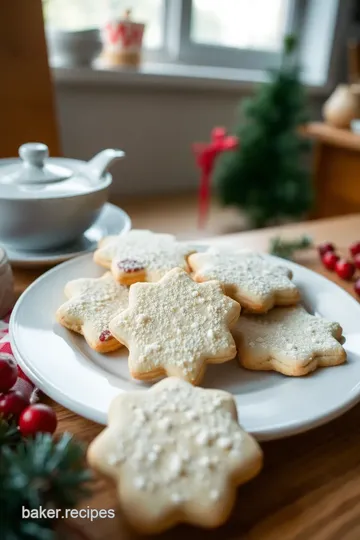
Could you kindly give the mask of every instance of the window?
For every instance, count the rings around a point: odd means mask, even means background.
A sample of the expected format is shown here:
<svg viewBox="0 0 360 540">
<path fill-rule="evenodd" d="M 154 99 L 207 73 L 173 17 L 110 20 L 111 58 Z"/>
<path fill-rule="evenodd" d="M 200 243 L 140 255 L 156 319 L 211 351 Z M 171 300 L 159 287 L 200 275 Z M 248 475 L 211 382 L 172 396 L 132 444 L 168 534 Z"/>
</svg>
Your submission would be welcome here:
<svg viewBox="0 0 360 540">
<path fill-rule="evenodd" d="M 119 17 L 131 5 L 134 20 L 146 22 L 144 58 L 153 64 L 164 64 L 156 68 L 160 72 L 205 72 L 207 67 L 235 68 L 237 72 L 223 72 L 223 76 L 237 80 L 263 80 L 263 70 L 274 67 L 279 63 L 283 36 L 289 32 L 295 32 L 300 38 L 299 54 L 305 83 L 315 86 L 333 85 L 336 51 L 345 45 L 346 31 L 346 21 L 349 17 L 351 3 L 335 0 L 130 0 L 43 0 L 46 23 L 51 26 L 73 29 L 100 27 L 112 16 Z M 146 66 L 149 72 L 156 67 Z"/>
<path fill-rule="evenodd" d="M 150 49 L 158 49 L 162 48 L 164 41 L 164 26 L 163 22 L 164 6 L 164 0 L 126 0 L 43 0 L 45 21 L 49 26 L 72 30 L 77 30 L 95 27 L 100 27 L 112 16 L 121 16 L 131 4 L 134 18 L 147 23 L 147 27 L 145 35 L 145 46 Z"/>
<path fill-rule="evenodd" d="M 178 62 L 187 64 L 220 66 L 263 69 L 271 66 L 278 61 L 283 35 L 290 27 L 293 17 L 295 5 L 302 0 L 131 0 L 133 19 L 146 22 L 145 45 L 150 60 L 165 62 Z M 111 16 L 120 16 L 130 4 L 127 0 L 44 0 L 44 11 L 47 24 L 68 29 L 77 29 L 100 26 Z"/>
<path fill-rule="evenodd" d="M 191 40 L 196 43 L 247 49 L 271 50 L 276 51 L 281 47 L 281 39 L 287 22 L 288 2 L 283 0 L 228 0 L 220 5 L 219 0 L 193 0 L 190 35 Z"/>
</svg>

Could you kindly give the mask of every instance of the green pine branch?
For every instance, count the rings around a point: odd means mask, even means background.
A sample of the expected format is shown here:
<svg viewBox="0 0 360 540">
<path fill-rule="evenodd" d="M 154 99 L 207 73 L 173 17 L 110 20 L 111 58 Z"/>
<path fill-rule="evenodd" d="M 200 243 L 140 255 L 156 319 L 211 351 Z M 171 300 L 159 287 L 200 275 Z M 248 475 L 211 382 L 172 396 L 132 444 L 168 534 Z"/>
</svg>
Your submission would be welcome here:
<svg viewBox="0 0 360 540">
<path fill-rule="evenodd" d="M 90 471 L 86 469 L 84 458 L 84 448 L 66 432 L 58 441 L 54 441 L 50 434 L 39 434 L 33 439 L 29 439 L 12 448 L 7 444 L 2 445 L 0 451 L 0 522 L 1 538 L 5 540 L 53 540 L 54 536 L 53 528 L 55 523 L 48 519 L 22 519 L 22 508 L 38 510 L 40 507 L 48 509 L 58 509 L 73 508 L 80 499 L 89 495 L 89 482 L 91 478 Z"/>
<path fill-rule="evenodd" d="M 253 97 L 245 100 L 241 109 L 241 119 L 236 130 L 240 143 L 237 150 L 223 154 L 218 161 L 214 178 L 218 194 L 223 204 L 237 206 L 247 214 L 253 226 L 259 227 L 288 218 L 302 217 L 311 207 L 313 199 L 312 188 L 304 157 L 309 149 L 309 145 L 298 133 L 298 127 L 306 121 L 307 115 L 305 92 L 300 80 L 300 71 L 295 61 L 296 43 L 294 36 L 288 36 L 284 43 L 284 56 L 290 60 L 283 62 L 279 69 L 270 73 L 270 82 L 260 86 Z"/>
<path fill-rule="evenodd" d="M 291 260 L 296 252 L 301 250 L 308 249 L 313 245 L 312 239 L 308 235 L 304 235 L 298 238 L 290 240 L 286 240 L 278 236 L 274 237 L 270 240 L 270 244 L 269 249 L 270 254 L 286 259 Z"/>
</svg>

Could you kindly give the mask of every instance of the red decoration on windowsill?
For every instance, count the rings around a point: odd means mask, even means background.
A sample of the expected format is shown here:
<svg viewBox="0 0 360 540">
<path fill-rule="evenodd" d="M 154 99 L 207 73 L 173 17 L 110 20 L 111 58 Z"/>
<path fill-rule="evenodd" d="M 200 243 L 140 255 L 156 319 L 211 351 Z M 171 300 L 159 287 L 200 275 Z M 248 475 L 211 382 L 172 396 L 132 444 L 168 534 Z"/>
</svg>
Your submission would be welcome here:
<svg viewBox="0 0 360 540">
<path fill-rule="evenodd" d="M 196 143 L 192 146 L 196 157 L 196 162 L 201 171 L 201 177 L 199 191 L 199 212 L 198 216 L 199 220 L 199 228 L 203 228 L 206 222 L 209 207 L 210 193 L 211 177 L 217 156 L 225 151 L 233 150 L 238 147 L 239 142 L 237 137 L 233 136 L 227 136 L 224 128 L 216 127 L 211 131 L 211 141 L 208 143 Z"/>
</svg>

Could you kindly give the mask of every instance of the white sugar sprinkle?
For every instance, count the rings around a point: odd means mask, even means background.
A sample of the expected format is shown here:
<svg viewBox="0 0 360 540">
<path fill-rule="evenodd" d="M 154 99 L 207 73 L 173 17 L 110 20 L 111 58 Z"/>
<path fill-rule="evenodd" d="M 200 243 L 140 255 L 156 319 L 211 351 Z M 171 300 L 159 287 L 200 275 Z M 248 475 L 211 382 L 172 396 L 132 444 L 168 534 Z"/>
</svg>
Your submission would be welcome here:
<svg viewBox="0 0 360 540">
<path fill-rule="evenodd" d="M 142 490 L 145 488 L 146 484 L 145 480 L 142 476 L 138 476 L 134 478 L 134 487 L 138 490 Z"/>
<path fill-rule="evenodd" d="M 220 437 L 217 441 L 217 445 L 221 448 L 228 449 L 232 446 L 232 440 L 228 437 Z"/>
<path fill-rule="evenodd" d="M 171 501 L 176 504 L 179 504 L 185 500 L 185 498 L 181 495 L 180 494 L 175 492 L 176 493 L 172 493 L 170 496 Z"/>
<path fill-rule="evenodd" d="M 210 491 L 209 496 L 211 500 L 215 501 L 219 499 L 220 497 L 220 492 L 218 490 L 214 489 Z"/>
<path fill-rule="evenodd" d="M 209 434 L 204 431 L 201 431 L 196 437 L 196 443 L 200 445 L 207 445 L 210 441 L 210 439 Z"/>
<path fill-rule="evenodd" d="M 165 431 L 169 430 L 171 427 L 171 421 L 169 417 L 163 417 L 158 420 L 158 426 L 159 428 L 164 430 Z"/>
</svg>

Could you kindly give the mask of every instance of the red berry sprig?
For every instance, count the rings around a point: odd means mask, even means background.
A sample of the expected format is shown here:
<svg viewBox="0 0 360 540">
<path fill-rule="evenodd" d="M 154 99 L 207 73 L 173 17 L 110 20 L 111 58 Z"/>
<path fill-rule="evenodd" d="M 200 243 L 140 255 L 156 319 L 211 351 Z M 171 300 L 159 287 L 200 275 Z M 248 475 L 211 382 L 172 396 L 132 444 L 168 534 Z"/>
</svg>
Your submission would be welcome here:
<svg viewBox="0 0 360 540">
<path fill-rule="evenodd" d="M 338 261 L 339 261 L 339 256 L 337 256 L 334 252 L 330 251 L 325 253 L 322 257 L 322 261 L 325 267 L 329 270 L 334 270 Z"/>
<path fill-rule="evenodd" d="M 353 257 L 354 257 L 359 254 L 360 254 L 360 240 L 359 242 L 355 242 L 352 244 L 351 245 L 349 249 L 352 256 Z"/>
<path fill-rule="evenodd" d="M 319 255 L 323 264 L 328 270 L 335 271 L 340 278 L 349 281 L 352 279 L 357 269 L 360 269 L 360 241 L 352 244 L 349 248 L 350 254 L 353 260 L 342 259 L 337 255 L 335 245 L 329 242 L 325 242 L 319 245 L 318 248 Z M 355 281 L 354 288 L 356 294 L 360 296 L 360 277 Z"/>
<path fill-rule="evenodd" d="M 13 389 L 17 379 L 18 373 L 18 369 L 14 360 L 10 357 L 0 357 L 0 416 L 7 421 L 15 420 L 18 424 L 18 428 L 23 436 L 31 436 L 37 433 L 54 433 L 57 426 L 57 419 L 56 414 L 52 408 L 44 404 L 35 404 L 31 405 L 28 398 L 23 395 L 19 390 Z"/>
<path fill-rule="evenodd" d="M 21 433 L 24 436 L 31 436 L 37 433 L 49 433 L 51 434 L 55 432 L 57 425 L 57 419 L 56 414 L 52 408 L 44 404 L 35 404 L 29 406 L 23 410 L 20 416 L 18 425 Z"/>
<path fill-rule="evenodd" d="M 326 252 L 333 252 L 335 251 L 335 247 L 332 243 L 328 242 L 324 242 L 318 246 L 318 250 L 320 257 L 324 256 Z"/>
<path fill-rule="evenodd" d="M 10 390 L 9 392 L 0 395 L 0 415 L 7 419 L 11 417 L 17 419 L 23 410 L 29 405 L 29 401 L 18 391 L 14 390 Z"/>
<path fill-rule="evenodd" d="M 12 388 L 15 384 L 17 379 L 18 373 L 17 366 L 14 360 L 10 357 L 0 357 L 0 392 L 6 392 Z"/>
</svg>

